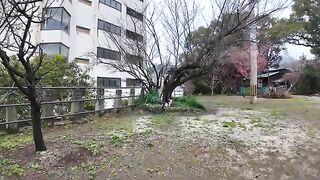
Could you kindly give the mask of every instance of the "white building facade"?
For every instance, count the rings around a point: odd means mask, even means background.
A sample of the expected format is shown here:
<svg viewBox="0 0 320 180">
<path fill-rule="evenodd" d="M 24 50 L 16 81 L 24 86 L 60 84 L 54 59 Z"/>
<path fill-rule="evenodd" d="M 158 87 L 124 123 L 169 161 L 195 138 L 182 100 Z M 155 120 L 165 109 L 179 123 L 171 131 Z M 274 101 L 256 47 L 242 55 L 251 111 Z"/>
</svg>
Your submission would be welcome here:
<svg viewBox="0 0 320 180">
<path fill-rule="evenodd" d="M 111 33 L 115 36 L 127 36 L 127 38 L 132 38 L 132 35 L 143 39 L 144 34 L 143 25 L 143 13 L 145 8 L 145 4 L 144 0 L 56 0 L 43 13 L 51 17 L 43 23 L 36 33 L 36 41 L 41 44 L 44 53 L 53 55 L 58 53 L 67 57 L 69 62 L 75 62 L 81 66 L 86 67 L 90 67 L 90 74 L 97 83 L 97 86 L 109 88 L 126 87 L 133 87 L 140 86 L 140 83 L 132 78 L 129 74 L 117 71 L 117 70 L 98 62 L 98 58 L 110 61 L 116 61 L 122 58 L 120 53 L 117 47 L 112 40 L 110 40 L 106 34 Z M 132 18 L 136 20 L 140 23 L 141 28 L 135 28 L 137 25 L 132 22 Z"/>
</svg>

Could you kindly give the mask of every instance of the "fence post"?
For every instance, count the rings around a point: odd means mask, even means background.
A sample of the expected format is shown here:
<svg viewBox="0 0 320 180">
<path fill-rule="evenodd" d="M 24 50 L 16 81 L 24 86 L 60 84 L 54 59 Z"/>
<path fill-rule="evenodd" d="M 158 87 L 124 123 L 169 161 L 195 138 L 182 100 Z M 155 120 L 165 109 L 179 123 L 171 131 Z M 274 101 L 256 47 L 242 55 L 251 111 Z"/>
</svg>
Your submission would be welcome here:
<svg viewBox="0 0 320 180">
<path fill-rule="evenodd" d="M 140 96 L 144 96 L 145 94 L 145 88 L 143 88 L 145 87 L 141 88 Z"/>
<path fill-rule="evenodd" d="M 121 107 L 122 97 L 121 99 L 122 95 L 122 90 L 116 90 L 116 99 L 114 99 L 114 108 L 117 108 Z"/>
<path fill-rule="evenodd" d="M 132 106 L 134 103 L 134 99 L 136 98 L 132 96 L 135 96 L 135 89 L 133 88 L 131 89 L 130 90 L 130 96 L 132 97 L 129 97 L 128 102 L 128 106 Z"/>
<path fill-rule="evenodd" d="M 83 107 L 83 102 L 72 102 L 71 105 L 71 113 L 78 113 L 82 111 Z M 81 100 L 82 98 L 82 90 L 80 89 L 73 89 L 72 92 L 72 100 Z M 72 116 L 73 118 L 71 119 L 75 120 L 79 120 L 81 117 L 81 115 L 74 115 Z"/>
<path fill-rule="evenodd" d="M 15 106 L 11 107 L 6 107 L 6 122 L 11 123 L 9 122 L 16 121 L 17 121 L 17 111 Z M 9 133 L 16 133 L 18 130 L 18 124 L 16 123 L 12 123 L 14 124 L 10 124 L 6 125 L 6 129 L 7 129 Z M 8 99 L 7 103 L 10 104 L 15 104 L 16 102 L 15 97 L 15 93 L 13 92 L 8 94 Z"/>
<path fill-rule="evenodd" d="M 102 89 L 98 88 L 96 94 L 97 92 L 96 97 L 96 98 L 100 100 L 97 100 L 96 104 L 96 108 L 94 109 L 97 111 L 106 109 L 105 108 L 105 100 L 103 99 L 104 97 L 105 89 L 101 88 Z M 104 113 L 100 111 L 98 114 L 100 115 Z"/>
<path fill-rule="evenodd" d="M 42 117 L 48 117 L 53 116 L 54 104 L 44 104 L 46 105 L 42 105 Z M 43 102 L 52 102 L 53 100 L 53 90 L 49 89 L 44 89 L 43 92 Z M 49 123 L 49 120 L 45 120 L 44 123 L 46 125 L 50 124 Z"/>
</svg>

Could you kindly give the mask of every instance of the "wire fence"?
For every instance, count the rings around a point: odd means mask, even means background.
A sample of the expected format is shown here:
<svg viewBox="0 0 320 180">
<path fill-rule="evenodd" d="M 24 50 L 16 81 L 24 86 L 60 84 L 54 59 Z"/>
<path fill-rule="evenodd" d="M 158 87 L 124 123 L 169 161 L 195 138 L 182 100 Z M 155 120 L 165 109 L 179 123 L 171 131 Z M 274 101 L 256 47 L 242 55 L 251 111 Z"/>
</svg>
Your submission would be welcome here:
<svg viewBox="0 0 320 180">
<path fill-rule="evenodd" d="M 123 109 L 131 107 L 134 105 L 134 99 L 140 96 L 140 94 L 144 92 L 143 88 L 139 87 L 104 88 L 100 87 L 39 87 L 37 90 L 37 96 L 41 106 L 42 121 L 51 120 L 60 120 L 69 117 L 77 119 L 82 115 L 102 113 L 114 110 Z M 9 128 L 17 129 L 18 123 L 20 127 L 31 122 L 30 104 L 24 95 L 22 95 L 16 87 L 0 87 L 0 129 Z"/>
</svg>

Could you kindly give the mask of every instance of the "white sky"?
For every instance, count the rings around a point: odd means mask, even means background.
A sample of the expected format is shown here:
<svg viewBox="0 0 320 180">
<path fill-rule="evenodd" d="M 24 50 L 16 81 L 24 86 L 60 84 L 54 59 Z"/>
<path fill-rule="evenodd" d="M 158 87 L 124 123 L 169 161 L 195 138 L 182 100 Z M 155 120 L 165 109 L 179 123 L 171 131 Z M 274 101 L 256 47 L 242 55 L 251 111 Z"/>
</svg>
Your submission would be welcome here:
<svg viewBox="0 0 320 180">
<path fill-rule="evenodd" d="M 286 51 L 282 53 L 285 60 L 289 55 L 295 59 L 300 59 L 298 58 L 302 55 L 306 55 L 308 59 L 309 58 L 312 58 L 313 56 L 310 52 L 310 48 L 308 48 L 303 46 L 289 45 L 289 44 L 285 47 L 287 47 L 287 50 Z M 212 18 L 211 14 L 212 14 L 210 6 L 211 6 L 210 0 L 196 0 L 197 2 L 203 10 L 203 14 L 204 18 L 203 17 L 200 23 L 204 25 L 209 22 L 205 22 L 211 19 L 209 18 Z M 288 8 L 278 12 L 279 13 L 275 13 L 274 16 L 280 18 L 289 18 L 290 15 L 292 11 L 291 10 L 291 6 Z"/>
</svg>

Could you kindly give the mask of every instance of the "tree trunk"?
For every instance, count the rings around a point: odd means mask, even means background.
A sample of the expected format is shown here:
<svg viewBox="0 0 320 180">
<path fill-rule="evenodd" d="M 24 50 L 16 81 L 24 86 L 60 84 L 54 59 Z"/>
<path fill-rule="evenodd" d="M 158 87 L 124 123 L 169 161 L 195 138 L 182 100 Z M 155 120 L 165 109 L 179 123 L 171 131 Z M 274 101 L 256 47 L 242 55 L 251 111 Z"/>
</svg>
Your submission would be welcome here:
<svg viewBox="0 0 320 180">
<path fill-rule="evenodd" d="M 30 96 L 29 98 L 31 109 L 32 128 L 33 130 L 33 137 L 35 145 L 35 150 L 38 151 L 45 151 L 47 150 L 45 145 L 44 143 L 43 136 L 41 128 L 41 106 L 39 102 L 37 101 L 37 97 L 35 88 L 31 88 Z"/>
<path fill-rule="evenodd" d="M 162 95 L 162 100 L 163 104 L 168 103 L 169 103 L 171 98 L 172 98 L 172 94 L 174 90 L 177 87 L 174 84 L 169 82 L 169 83 L 166 84 L 163 89 L 162 93 L 163 97 Z"/>
</svg>

